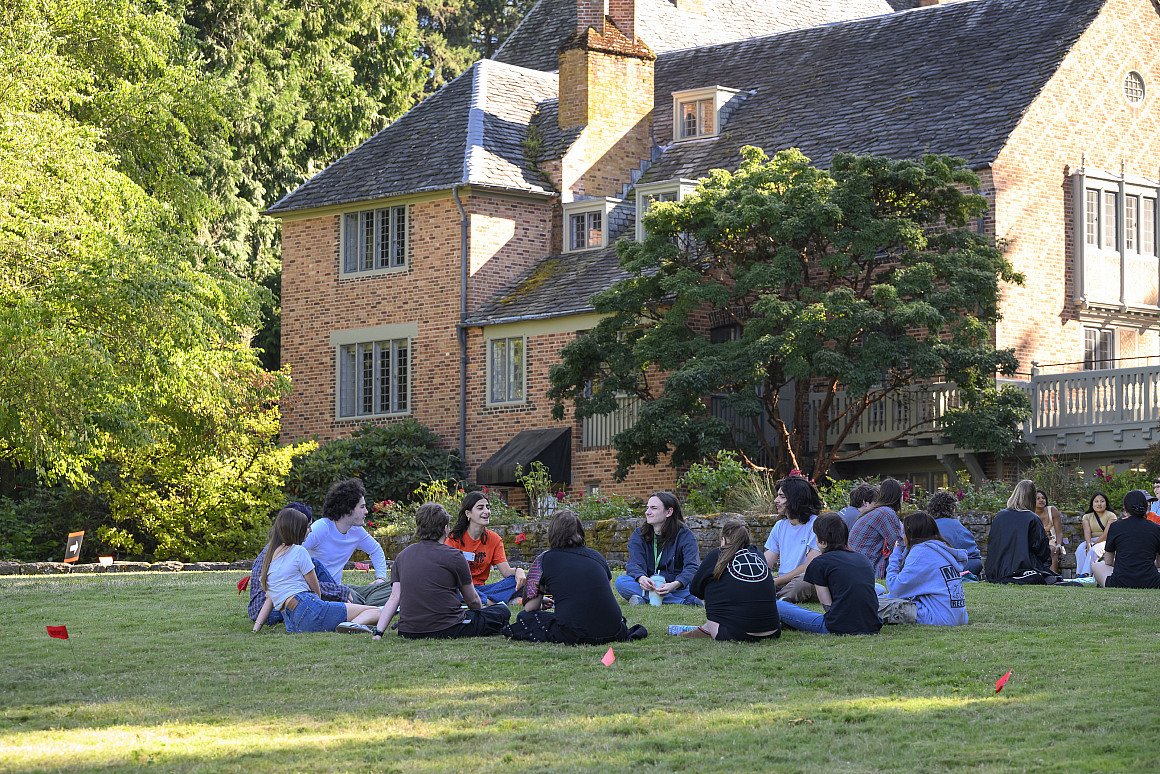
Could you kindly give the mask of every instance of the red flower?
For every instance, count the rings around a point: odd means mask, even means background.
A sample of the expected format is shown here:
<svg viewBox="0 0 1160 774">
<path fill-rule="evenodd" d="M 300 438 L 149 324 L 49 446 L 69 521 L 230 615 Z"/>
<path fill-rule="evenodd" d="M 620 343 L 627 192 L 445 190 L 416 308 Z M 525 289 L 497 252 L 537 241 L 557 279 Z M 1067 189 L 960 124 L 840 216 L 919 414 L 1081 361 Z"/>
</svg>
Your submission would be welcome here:
<svg viewBox="0 0 1160 774">
<path fill-rule="evenodd" d="M 514 541 L 516 545 L 520 544 L 526 540 L 526 534 L 521 532 L 520 534 L 515 537 Z"/>
<path fill-rule="evenodd" d="M 557 492 L 555 496 L 557 500 L 564 500 L 565 498 L 565 493 L 561 491 Z"/>
</svg>

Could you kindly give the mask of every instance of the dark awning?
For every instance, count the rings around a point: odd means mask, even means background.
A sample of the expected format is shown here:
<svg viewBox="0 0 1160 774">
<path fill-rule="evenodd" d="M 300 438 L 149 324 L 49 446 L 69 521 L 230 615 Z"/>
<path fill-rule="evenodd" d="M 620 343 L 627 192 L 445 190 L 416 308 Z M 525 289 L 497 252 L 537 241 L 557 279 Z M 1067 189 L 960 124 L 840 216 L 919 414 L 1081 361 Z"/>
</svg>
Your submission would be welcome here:
<svg viewBox="0 0 1160 774">
<path fill-rule="evenodd" d="M 558 427 L 553 428 L 522 430 L 476 470 L 476 480 L 479 485 L 510 486 L 518 485 L 515 470 L 518 463 L 526 472 L 531 462 L 539 461 L 546 466 L 553 481 L 568 484 L 572 482 L 571 467 L 571 427 Z"/>
</svg>

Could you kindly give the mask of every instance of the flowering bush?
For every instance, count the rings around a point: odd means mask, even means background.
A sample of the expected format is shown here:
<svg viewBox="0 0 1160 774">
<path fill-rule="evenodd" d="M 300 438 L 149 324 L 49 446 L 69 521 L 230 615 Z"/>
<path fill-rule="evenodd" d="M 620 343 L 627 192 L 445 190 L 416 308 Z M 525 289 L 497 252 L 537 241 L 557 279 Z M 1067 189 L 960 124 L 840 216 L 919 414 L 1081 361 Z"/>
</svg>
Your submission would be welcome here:
<svg viewBox="0 0 1160 774">
<path fill-rule="evenodd" d="M 557 496 L 560 501 L 559 507 L 574 510 L 582 521 L 594 521 L 623 518 L 629 518 L 642 515 L 643 509 L 638 504 L 634 504 L 621 495 L 600 493 L 563 497 Z"/>
<path fill-rule="evenodd" d="M 745 483 L 755 476 L 755 472 L 748 468 L 740 461 L 735 453 L 728 451 L 719 451 L 714 460 L 707 463 L 694 463 L 680 479 L 678 484 L 689 492 L 685 504 L 687 513 L 703 515 L 720 512 L 730 505 L 734 493 Z"/>
</svg>

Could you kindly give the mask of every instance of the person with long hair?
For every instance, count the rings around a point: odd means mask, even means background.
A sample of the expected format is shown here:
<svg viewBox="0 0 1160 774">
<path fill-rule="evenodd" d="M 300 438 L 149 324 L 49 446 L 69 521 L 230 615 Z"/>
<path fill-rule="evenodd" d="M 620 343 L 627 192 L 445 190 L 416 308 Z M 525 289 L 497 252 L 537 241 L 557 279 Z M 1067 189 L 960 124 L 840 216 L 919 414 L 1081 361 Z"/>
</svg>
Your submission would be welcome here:
<svg viewBox="0 0 1160 774">
<path fill-rule="evenodd" d="M 626 573 L 616 578 L 615 589 L 631 604 L 647 604 L 646 595 L 653 590 L 660 596 L 662 603 L 703 606 L 703 602 L 689 591 L 689 586 L 700 565 L 700 557 L 696 538 L 686 525 L 679 499 L 670 492 L 657 492 L 648 499 L 645 510 L 645 521 L 629 538 Z M 655 583 L 652 577 L 660 575 L 665 579 L 662 583 Z"/>
<path fill-rule="evenodd" d="M 878 615 L 879 603 L 873 566 L 867 557 L 851 550 L 848 544 L 848 527 L 837 513 L 824 513 L 815 520 L 813 526 L 820 554 L 809 563 L 805 571 L 805 580 L 815 587 L 825 613 L 818 613 L 783 600 L 776 602 L 782 627 L 818 633 L 845 634 L 875 634 L 881 629 L 882 622 Z"/>
<path fill-rule="evenodd" d="M 965 551 L 950 546 L 940 533 L 935 519 L 923 510 L 903 517 L 903 538 L 892 552 L 886 575 L 886 581 L 892 597 L 908 599 L 916 603 L 917 624 L 953 626 L 968 624 L 968 618 L 962 580 L 962 572 L 967 556 Z"/>
<path fill-rule="evenodd" d="M 852 550 L 866 556 L 871 562 L 876 578 L 884 578 L 886 570 L 887 559 L 895 545 L 902 538 L 901 525 L 898 514 L 903 497 L 903 489 L 900 483 L 892 478 L 887 478 L 880 484 L 877 497 L 871 508 L 859 518 L 849 536 L 849 545 Z"/>
<path fill-rule="evenodd" d="M 1125 495 L 1123 503 L 1126 516 L 1109 525 L 1106 536 L 1103 560 L 1092 563 L 1093 574 L 1099 586 L 1125 588 L 1160 589 L 1160 526 L 1147 519 L 1152 499 L 1144 490 L 1133 490 Z"/>
<path fill-rule="evenodd" d="M 1108 528 L 1117 520 L 1116 514 L 1108 509 L 1109 502 L 1106 493 L 1096 492 L 1090 500 L 1089 505 L 1081 520 L 1084 536 L 1083 542 L 1076 550 L 1076 576 L 1092 576 L 1092 560 L 1097 560 L 1102 556 Z"/>
<path fill-rule="evenodd" d="M 813 529 L 813 523 L 822 507 L 822 502 L 815 486 L 807 479 L 798 475 L 793 475 L 778 482 L 774 505 L 778 517 L 764 545 L 764 558 L 771 569 L 778 570 L 774 580 L 778 598 L 793 602 L 806 602 L 817 601 L 816 591 L 803 578 L 807 563 L 819 553 Z"/>
<path fill-rule="evenodd" d="M 690 591 L 705 601 L 707 623 L 679 635 L 686 638 L 709 637 L 721 641 L 763 642 L 780 637 L 780 622 L 777 612 L 777 591 L 771 571 L 763 556 L 751 546 L 751 534 L 745 522 L 731 517 L 722 524 L 720 547 L 713 549 L 705 558 L 693 579 Z"/>
<path fill-rule="evenodd" d="M 286 508 L 279 512 L 272 527 L 260 573 L 260 585 L 268 596 L 255 622 L 253 632 L 259 632 L 272 610 L 278 610 L 283 616 L 286 631 L 292 633 L 303 632 L 335 631 L 342 623 L 369 624 L 378 619 L 379 611 L 377 607 L 322 600 L 320 587 L 311 557 L 302 545 L 308 534 L 310 522 L 306 514 L 292 508 Z"/>
<path fill-rule="evenodd" d="M 446 545 L 462 551 L 470 566 L 474 585 L 479 596 L 485 603 L 489 600 L 506 604 L 521 590 L 526 579 L 526 572 L 509 564 L 503 542 L 498 533 L 487 528 L 490 522 L 490 507 L 487 495 L 481 492 L 469 492 L 462 499 L 455 524 L 451 529 Z M 487 584 L 493 566 L 500 573 L 501 579 L 495 583 Z"/>
<path fill-rule="evenodd" d="M 1065 541 L 1062 532 L 1062 516 L 1058 509 L 1050 504 L 1046 492 L 1039 488 L 1036 493 L 1035 513 L 1040 519 L 1049 538 L 1051 553 L 1051 571 L 1058 573 L 1060 560 L 1067 551 L 1063 548 Z"/>
<path fill-rule="evenodd" d="M 585 546 L 585 531 L 579 518 L 572 510 L 561 510 L 554 515 L 548 529 L 549 550 L 536 557 L 528 573 L 524 607 L 502 633 L 511 639 L 572 645 L 585 644 L 602 644 L 629 639 L 631 635 L 611 588 L 611 571 L 603 555 Z M 634 639 L 643 637 L 638 627 Z"/>
<path fill-rule="evenodd" d="M 446 545 L 451 517 L 441 504 L 428 502 L 419 507 L 415 516 L 415 542 L 400 551 L 392 565 L 390 581 L 391 594 L 371 631 L 373 640 L 380 640 L 394 614 L 399 612 L 398 635 L 406 639 L 450 639 L 497 635 L 510 620 L 511 613 L 506 604 L 484 605 L 475 588 L 470 568 L 463 552 Z"/>
<path fill-rule="evenodd" d="M 981 554 L 973 534 L 959 520 L 957 516 L 958 499 L 948 491 L 940 490 L 932 495 L 927 505 L 926 511 L 935 520 L 938 531 L 950 546 L 965 551 L 967 556 L 965 568 L 977 578 L 982 577 L 983 565 Z"/>
<path fill-rule="evenodd" d="M 1050 568 L 1050 547 L 1048 537 L 1039 518 L 1034 512 L 1036 490 L 1033 482 L 1025 479 L 1017 484 L 1007 502 L 1007 507 L 994 516 L 988 535 L 985 579 L 990 583 L 1042 584 L 1059 578 Z"/>
</svg>

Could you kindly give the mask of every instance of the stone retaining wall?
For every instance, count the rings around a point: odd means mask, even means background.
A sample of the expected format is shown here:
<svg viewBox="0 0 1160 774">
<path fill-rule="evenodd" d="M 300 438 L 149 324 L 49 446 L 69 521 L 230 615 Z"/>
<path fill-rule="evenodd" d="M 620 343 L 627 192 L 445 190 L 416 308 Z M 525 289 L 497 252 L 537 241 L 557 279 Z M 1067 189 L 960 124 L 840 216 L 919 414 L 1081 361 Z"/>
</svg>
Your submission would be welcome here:
<svg viewBox="0 0 1160 774">
<path fill-rule="evenodd" d="M 71 573 L 90 574 L 114 572 L 166 571 L 250 571 L 253 562 L 249 559 L 232 562 L 202 562 L 185 564 L 174 561 L 156 563 L 119 561 L 110 566 L 95 564 L 69 564 L 50 562 L 23 564 L 15 562 L 0 562 L 0 575 L 37 575 Z M 587 545 L 603 554 L 611 564 L 623 566 L 627 558 L 627 545 L 631 533 L 641 525 L 641 518 L 584 522 Z M 755 544 L 763 545 L 776 519 L 770 515 L 724 513 L 708 516 L 695 516 L 687 518 L 687 524 L 696 537 L 702 557 L 719 545 L 719 526 L 728 518 L 741 517 L 749 523 Z M 491 527 L 502 537 L 510 563 L 514 565 L 526 565 L 548 548 L 547 533 L 549 521 Z M 963 512 L 958 514 L 960 521 L 973 533 L 985 560 L 988 534 L 993 515 L 985 512 Z M 1061 569 L 1075 569 L 1073 550 L 1083 539 L 1081 519 L 1078 514 L 1063 514 L 1063 532 L 1068 541 L 1068 551 L 1061 564 Z M 390 560 L 413 541 L 411 534 L 379 539 L 387 556 Z M 348 564 L 346 569 L 354 569 L 353 564 Z"/>
</svg>

